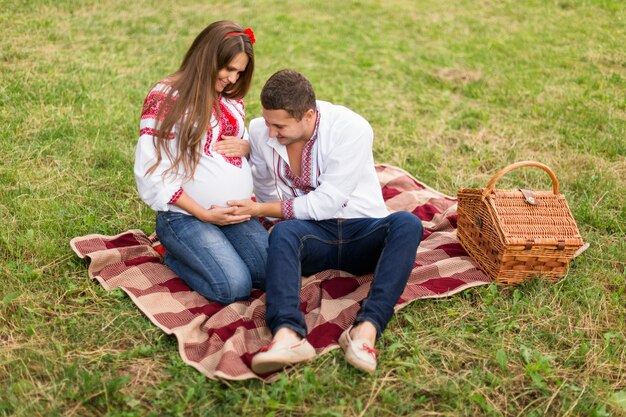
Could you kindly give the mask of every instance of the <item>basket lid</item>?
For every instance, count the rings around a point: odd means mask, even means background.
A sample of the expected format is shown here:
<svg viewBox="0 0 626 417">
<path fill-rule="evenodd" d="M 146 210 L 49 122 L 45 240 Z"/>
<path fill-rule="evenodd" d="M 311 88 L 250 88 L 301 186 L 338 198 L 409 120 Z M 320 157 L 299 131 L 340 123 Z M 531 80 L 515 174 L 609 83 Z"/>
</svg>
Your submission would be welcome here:
<svg viewBox="0 0 626 417">
<path fill-rule="evenodd" d="M 583 246 L 583 241 L 564 196 L 548 191 L 539 191 L 533 192 L 536 204 L 529 204 L 521 190 L 494 190 L 485 199 L 492 208 L 506 245 L 523 245 L 531 241 L 535 244 L 577 246 Z"/>
</svg>

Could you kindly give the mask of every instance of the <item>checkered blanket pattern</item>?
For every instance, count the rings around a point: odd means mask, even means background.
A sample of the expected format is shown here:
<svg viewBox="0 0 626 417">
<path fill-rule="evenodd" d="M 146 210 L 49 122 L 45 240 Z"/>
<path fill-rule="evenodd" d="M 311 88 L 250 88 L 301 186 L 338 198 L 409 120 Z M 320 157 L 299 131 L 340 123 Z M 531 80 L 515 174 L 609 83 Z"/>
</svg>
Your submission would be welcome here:
<svg viewBox="0 0 626 417">
<path fill-rule="evenodd" d="M 72 239 L 70 245 L 78 257 L 90 259 L 88 271 L 90 277 L 97 279 L 106 290 L 121 288 L 154 324 L 168 334 L 174 334 L 178 340 L 179 352 L 184 361 L 212 379 L 239 380 L 257 378 L 270 382 L 277 378 L 277 374 L 258 376 L 250 368 L 251 359 L 260 348 L 270 342 L 271 334 L 265 323 L 265 293 L 255 289 L 249 300 L 224 306 L 207 300 L 192 290 L 166 266 L 161 263 L 161 255 L 154 249 L 155 239 L 138 230 L 131 230 L 115 236 L 91 235 Z M 388 165 L 377 165 L 376 168 L 386 203 L 391 212 L 402 210 L 409 211 L 422 218 L 425 234 L 416 254 L 415 263 L 408 284 L 396 306 L 396 312 L 416 299 L 446 297 L 472 287 L 490 283 L 488 279 L 468 256 L 456 238 L 456 200 L 440 193 L 419 182 L 404 170 Z M 301 302 L 309 332 L 308 339 L 319 355 L 338 347 L 337 338 L 353 321 L 359 308 L 359 304 L 368 294 L 372 275 L 356 276 L 337 270 L 328 270 L 303 279 Z"/>
</svg>

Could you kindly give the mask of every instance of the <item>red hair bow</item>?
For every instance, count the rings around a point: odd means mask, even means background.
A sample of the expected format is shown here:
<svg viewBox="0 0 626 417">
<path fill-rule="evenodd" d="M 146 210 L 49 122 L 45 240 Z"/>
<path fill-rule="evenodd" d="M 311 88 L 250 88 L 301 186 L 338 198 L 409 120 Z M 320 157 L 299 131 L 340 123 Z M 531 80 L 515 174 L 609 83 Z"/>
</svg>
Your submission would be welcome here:
<svg viewBox="0 0 626 417">
<path fill-rule="evenodd" d="M 247 28 L 244 30 L 244 34 L 246 34 L 249 38 L 252 44 L 254 44 L 256 41 L 254 34 L 251 28 Z"/>
<path fill-rule="evenodd" d="M 249 38 L 251 43 L 254 44 L 256 41 L 254 34 L 251 28 L 247 28 L 242 32 L 231 32 L 226 34 L 225 36 L 227 37 L 239 35 L 245 35 Z"/>
</svg>

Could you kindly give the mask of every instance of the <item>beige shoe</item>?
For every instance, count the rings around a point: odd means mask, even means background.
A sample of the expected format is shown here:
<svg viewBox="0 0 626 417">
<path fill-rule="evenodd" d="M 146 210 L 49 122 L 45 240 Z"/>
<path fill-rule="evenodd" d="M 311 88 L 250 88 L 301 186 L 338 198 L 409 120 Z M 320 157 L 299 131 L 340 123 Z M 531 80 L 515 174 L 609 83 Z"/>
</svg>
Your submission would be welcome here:
<svg viewBox="0 0 626 417">
<path fill-rule="evenodd" d="M 350 326 L 347 330 L 342 333 L 339 339 L 339 343 L 344 351 L 345 357 L 348 363 L 361 370 L 371 373 L 375 371 L 377 364 L 376 356 L 380 352 L 371 346 L 368 340 L 362 339 L 352 340 L 350 336 L 350 332 L 354 326 Z"/>
<path fill-rule="evenodd" d="M 276 371 L 290 365 L 309 360 L 316 356 L 315 348 L 305 339 L 303 339 L 295 344 L 287 345 L 277 342 L 273 342 L 263 348 L 253 357 L 251 366 L 253 371 L 258 374 L 264 374 Z"/>
</svg>

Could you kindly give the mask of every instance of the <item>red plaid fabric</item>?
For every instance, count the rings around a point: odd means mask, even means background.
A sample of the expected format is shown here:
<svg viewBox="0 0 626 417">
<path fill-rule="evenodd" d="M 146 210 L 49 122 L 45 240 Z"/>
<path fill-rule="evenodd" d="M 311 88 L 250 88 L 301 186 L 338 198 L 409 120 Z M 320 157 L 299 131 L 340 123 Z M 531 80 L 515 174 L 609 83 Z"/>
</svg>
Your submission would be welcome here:
<svg viewBox="0 0 626 417">
<path fill-rule="evenodd" d="M 193 291 L 167 267 L 161 263 L 157 242 L 138 230 L 131 230 L 116 236 L 90 235 L 72 239 L 70 245 L 78 257 L 90 259 L 89 276 L 98 280 L 105 289 L 121 288 L 153 323 L 165 332 L 176 336 L 182 360 L 213 379 L 239 380 L 257 378 L 270 382 L 277 378 L 276 374 L 261 377 L 253 373 L 250 367 L 252 356 L 271 341 L 271 334 L 265 324 L 265 293 L 255 289 L 249 300 L 224 306 L 207 300 Z M 396 306 L 397 311 L 416 299 L 446 297 L 471 287 L 488 284 L 489 280 L 468 256 L 456 238 L 456 200 L 426 186 L 401 169 L 387 165 L 378 165 L 376 168 L 386 203 L 390 211 L 408 210 L 422 219 L 425 233 L 416 255 L 415 264 L 407 285 Z M 308 339 L 319 355 L 338 348 L 337 340 L 342 332 L 351 325 L 359 308 L 359 304 L 368 294 L 372 275 L 354 276 L 342 271 L 328 270 L 304 279 L 301 294 L 302 305 L 309 331 Z"/>
</svg>

